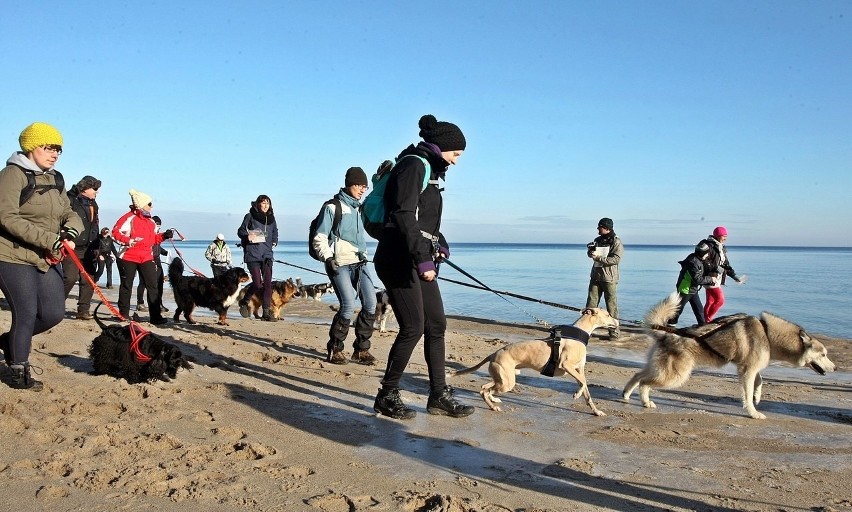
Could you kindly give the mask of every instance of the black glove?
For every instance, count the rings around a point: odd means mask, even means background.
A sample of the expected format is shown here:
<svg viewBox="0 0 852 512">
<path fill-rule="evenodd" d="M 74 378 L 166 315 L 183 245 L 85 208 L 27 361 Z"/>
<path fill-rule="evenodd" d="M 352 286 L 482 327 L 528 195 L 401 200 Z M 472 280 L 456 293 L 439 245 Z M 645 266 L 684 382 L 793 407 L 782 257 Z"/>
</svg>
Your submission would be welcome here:
<svg viewBox="0 0 852 512">
<path fill-rule="evenodd" d="M 172 229 L 168 229 L 162 233 L 163 237 L 164 240 L 173 238 L 174 234 L 173 230 Z"/>
<path fill-rule="evenodd" d="M 74 241 L 77 236 L 76 230 L 71 229 L 67 231 L 62 231 L 58 236 L 52 247 L 53 251 L 59 251 L 62 246 L 62 242 L 66 240 L 69 241 Z"/>
<path fill-rule="evenodd" d="M 338 271 L 338 266 L 334 259 L 335 258 L 327 258 L 324 263 L 327 274 L 331 277 L 336 276 Z"/>
</svg>

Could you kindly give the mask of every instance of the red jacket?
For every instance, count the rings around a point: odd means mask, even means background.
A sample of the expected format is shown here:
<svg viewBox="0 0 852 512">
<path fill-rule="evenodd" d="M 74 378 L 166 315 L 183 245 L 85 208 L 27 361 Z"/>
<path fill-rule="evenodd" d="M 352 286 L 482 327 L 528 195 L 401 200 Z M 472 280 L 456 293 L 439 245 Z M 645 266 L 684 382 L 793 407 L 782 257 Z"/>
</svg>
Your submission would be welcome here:
<svg viewBox="0 0 852 512">
<path fill-rule="evenodd" d="M 120 246 L 118 250 L 119 258 L 133 263 L 144 263 L 153 260 L 153 245 L 160 244 L 164 241 L 163 233 L 156 233 L 156 223 L 149 217 L 144 216 L 141 208 L 126 213 L 116 222 L 112 231 L 113 238 Z M 131 239 L 135 241 L 131 248 Z"/>
</svg>

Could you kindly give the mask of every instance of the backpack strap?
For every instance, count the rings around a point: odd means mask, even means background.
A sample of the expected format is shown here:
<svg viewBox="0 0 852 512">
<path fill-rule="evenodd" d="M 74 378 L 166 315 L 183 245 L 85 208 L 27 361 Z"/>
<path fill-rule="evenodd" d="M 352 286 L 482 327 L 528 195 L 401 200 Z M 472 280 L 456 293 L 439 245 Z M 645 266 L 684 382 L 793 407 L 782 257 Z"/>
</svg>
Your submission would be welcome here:
<svg viewBox="0 0 852 512">
<path fill-rule="evenodd" d="M 19 207 L 26 203 L 35 193 L 44 194 L 53 189 L 57 189 L 60 193 L 64 193 L 64 177 L 58 170 L 54 169 L 54 185 L 37 185 L 35 182 L 35 174 L 32 170 L 25 169 L 15 164 L 10 164 L 18 169 L 27 177 L 27 185 L 21 191 L 19 201 Z"/>
<path fill-rule="evenodd" d="M 339 228 L 342 218 L 342 203 L 339 198 L 336 196 L 325 203 L 327 204 L 332 204 L 335 206 L 332 225 L 330 230 L 330 234 L 332 234 L 339 239 L 340 237 L 339 232 Z"/>
</svg>

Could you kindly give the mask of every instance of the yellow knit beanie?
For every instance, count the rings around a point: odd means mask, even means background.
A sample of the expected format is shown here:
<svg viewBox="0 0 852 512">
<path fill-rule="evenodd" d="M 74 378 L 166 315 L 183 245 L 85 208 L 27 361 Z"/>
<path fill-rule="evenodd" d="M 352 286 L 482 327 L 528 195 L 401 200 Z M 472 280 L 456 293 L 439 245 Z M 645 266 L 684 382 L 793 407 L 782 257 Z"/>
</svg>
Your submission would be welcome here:
<svg viewBox="0 0 852 512">
<path fill-rule="evenodd" d="M 129 192 L 130 198 L 131 196 L 132 203 L 135 208 L 141 208 L 153 202 L 151 196 L 143 192 L 138 191 L 132 188 Z"/>
<path fill-rule="evenodd" d="M 38 147 L 48 145 L 63 145 L 63 139 L 61 133 L 54 127 L 46 123 L 39 122 L 35 122 L 25 128 L 21 133 L 19 137 L 19 144 L 24 153 L 28 153 Z"/>
</svg>

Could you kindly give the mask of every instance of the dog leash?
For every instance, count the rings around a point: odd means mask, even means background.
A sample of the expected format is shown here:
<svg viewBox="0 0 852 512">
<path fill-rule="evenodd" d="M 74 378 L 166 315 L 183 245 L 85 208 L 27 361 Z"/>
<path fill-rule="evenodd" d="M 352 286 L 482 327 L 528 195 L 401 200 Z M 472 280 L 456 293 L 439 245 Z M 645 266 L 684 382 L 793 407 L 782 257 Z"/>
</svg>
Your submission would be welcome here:
<svg viewBox="0 0 852 512">
<path fill-rule="evenodd" d="M 63 240 L 62 245 L 62 253 L 66 257 L 70 257 L 72 261 L 77 267 L 80 275 L 84 277 L 89 284 L 97 294 L 101 301 L 95 309 L 94 314 L 96 317 L 99 306 L 105 304 L 116 317 L 123 321 L 128 321 L 112 304 L 105 296 L 100 288 L 85 269 L 71 246 L 67 240 Z M 131 337 L 130 351 L 139 362 L 144 363 L 148 362 L 152 359 L 142 352 L 139 346 L 140 341 L 151 332 L 142 327 L 136 322 L 130 319 L 129 324 L 129 329 Z"/>
<path fill-rule="evenodd" d="M 169 240 L 177 255 L 184 263 L 186 268 L 187 268 L 195 275 L 199 277 L 206 277 L 203 273 L 197 270 L 190 265 L 184 257 L 180 250 L 177 247 L 175 243 L 174 238 L 169 239 Z M 171 230 L 179 236 L 179 241 L 182 241 L 186 239 L 176 228 L 172 227 Z M 159 255 L 156 256 L 159 258 Z"/>
<path fill-rule="evenodd" d="M 492 289 L 470 274 L 452 262 L 447 258 L 442 258 L 441 262 L 447 263 L 451 267 L 477 283 L 486 290 L 490 291 L 511 305 L 532 318 L 538 323 L 546 327 L 550 327 L 550 324 L 544 320 L 539 318 L 531 313 L 522 308 L 508 299 L 500 293 Z M 578 309 L 577 311 L 582 311 Z"/>
<path fill-rule="evenodd" d="M 299 269 L 318 274 L 325 276 L 327 275 L 323 272 L 321 272 L 304 267 L 290 263 L 280 260 L 274 259 L 275 262 L 294 267 Z"/>
</svg>

